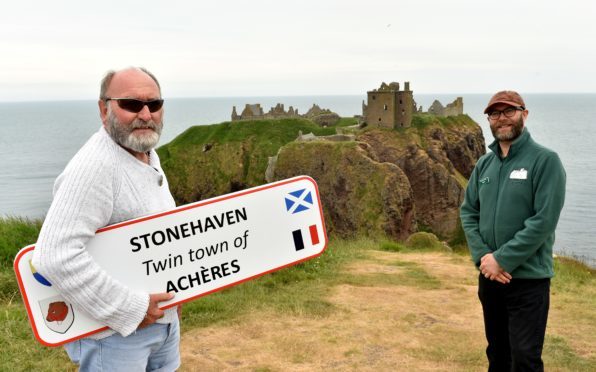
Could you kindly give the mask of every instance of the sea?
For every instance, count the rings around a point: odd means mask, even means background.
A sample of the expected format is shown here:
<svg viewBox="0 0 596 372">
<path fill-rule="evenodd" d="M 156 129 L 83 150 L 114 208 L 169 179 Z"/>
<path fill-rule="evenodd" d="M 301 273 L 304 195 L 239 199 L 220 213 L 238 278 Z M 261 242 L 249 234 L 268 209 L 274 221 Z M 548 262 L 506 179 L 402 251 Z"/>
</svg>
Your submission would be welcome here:
<svg viewBox="0 0 596 372">
<path fill-rule="evenodd" d="M 50 206 L 54 181 L 72 156 L 101 125 L 96 101 L 75 101 L 17 102 L 0 102 L 0 215 L 30 218 L 43 218 Z M 555 253 L 576 258 L 596 268 L 596 145 L 596 123 L 596 94 L 524 94 L 529 113 L 527 127 L 536 141 L 558 152 L 567 173 L 567 188 L 565 205 L 556 232 Z M 290 106 L 305 114 L 313 103 L 347 117 L 361 114 L 365 95 L 331 96 L 228 97 L 204 98 L 166 98 L 163 134 L 159 144 L 165 144 L 192 126 L 212 124 L 230 120 L 233 105 L 240 114 L 246 104 L 260 103 L 265 111 L 281 102 L 287 110 Z M 493 139 L 483 110 L 491 94 L 414 94 L 414 100 L 426 110 L 437 98 L 444 106 L 460 95 L 464 102 L 464 111 L 481 126 L 488 146 Z"/>
</svg>

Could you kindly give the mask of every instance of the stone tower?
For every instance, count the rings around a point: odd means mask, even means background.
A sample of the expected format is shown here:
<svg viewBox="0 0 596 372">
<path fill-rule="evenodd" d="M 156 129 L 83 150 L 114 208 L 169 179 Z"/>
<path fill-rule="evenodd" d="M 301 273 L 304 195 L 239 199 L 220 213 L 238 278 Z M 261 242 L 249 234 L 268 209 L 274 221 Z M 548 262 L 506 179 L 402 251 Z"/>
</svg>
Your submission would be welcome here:
<svg viewBox="0 0 596 372">
<path fill-rule="evenodd" d="M 231 116 L 231 120 L 234 121 L 240 120 L 240 116 L 237 113 L 236 108 L 234 105 L 233 108 Z"/>
<path fill-rule="evenodd" d="M 363 105 L 363 113 L 364 121 L 370 126 L 378 126 L 390 128 L 410 127 L 412 121 L 413 109 L 415 104 L 413 98 L 413 93 L 410 89 L 409 82 L 405 82 L 403 92 L 399 88 L 399 83 L 395 82 L 388 84 L 383 82 L 379 88 L 367 92 L 367 105 Z"/>
</svg>

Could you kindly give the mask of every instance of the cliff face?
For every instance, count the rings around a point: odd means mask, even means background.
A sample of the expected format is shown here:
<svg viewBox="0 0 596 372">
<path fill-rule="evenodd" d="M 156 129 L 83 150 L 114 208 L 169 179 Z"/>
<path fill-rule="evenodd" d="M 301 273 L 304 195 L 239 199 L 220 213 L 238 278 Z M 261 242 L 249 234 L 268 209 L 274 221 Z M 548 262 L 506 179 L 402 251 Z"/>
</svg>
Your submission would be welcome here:
<svg viewBox="0 0 596 372">
<path fill-rule="evenodd" d="M 463 198 L 466 182 L 477 160 L 485 151 L 484 141 L 480 127 L 467 116 L 440 118 L 429 115 L 414 116 L 413 127 L 399 130 L 381 129 L 367 129 L 355 132 L 355 140 L 348 136 L 335 136 L 332 141 L 319 138 L 309 141 L 293 141 L 301 131 L 305 133 L 312 132 L 319 136 L 335 132 L 335 127 L 324 133 L 318 125 L 302 120 L 291 120 L 263 122 L 245 122 L 238 125 L 227 123 L 206 127 L 194 127 L 171 143 L 159 149 L 162 165 L 168 176 L 173 194 L 179 205 L 266 183 L 265 173 L 271 181 L 304 174 L 314 178 L 319 186 L 327 226 L 330 233 L 343 236 L 386 234 L 401 240 L 419 229 L 430 230 L 445 238 L 453 237 L 458 228 L 458 210 Z M 275 162 L 267 160 L 277 154 Z"/>
<path fill-rule="evenodd" d="M 416 225 L 411 188 L 407 178 L 401 169 L 393 164 L 376 162 L 369 157 L 366 151 L 361 148 L 367 145 L 354 142 L 311 141 L 313 142 L 295 142 L 282 147 L 278 155 L 273 177 L 278 180 L 302 174 L 307 174 L 314 178 L 319 186 L 328 232 L 341 236 L 373 235 L 378 234 L 393 236 L 398 239 L 403 239 L 416 230 Z"/>
<path fill-rule="evenodd" d="M 366 131 L 358 136 L 358 140 L 368 143 L 372 157 L 381 162 L 388 162 L 399 166 L 407 177 L 412 188 L 417 220 L 421 228 L 427 228 L 444 237 L 451 237 L 456 231 L 459 221 L 459 207 L 463 200 L 466 182 L 478 158 L 485 153 L 484 141 L 480 127 L 461 117 L 460 121 L 445 120 L 433 122 L 429 125 L 413 130 L 407 130 L 403 133 L 377 129 Z"/>
<path fill-rule="evenodd" d="M 176 201 L 180 205 L 248 188 L 266 183 L 265 174 L 269 157 L 275 155 L 281 146 L 291 142 L 298 136 L 299 131 L 306 133 L 312 132 L 318 135 L 327 135 L 335 133 L 335 128 L 322 128 L 308 120 L 297 118 L 293 119 L 228 122 L 215 125 L 192 127 L 158 150 L 162 166 L 167 175 L 171 191 Z"/>
</svg>

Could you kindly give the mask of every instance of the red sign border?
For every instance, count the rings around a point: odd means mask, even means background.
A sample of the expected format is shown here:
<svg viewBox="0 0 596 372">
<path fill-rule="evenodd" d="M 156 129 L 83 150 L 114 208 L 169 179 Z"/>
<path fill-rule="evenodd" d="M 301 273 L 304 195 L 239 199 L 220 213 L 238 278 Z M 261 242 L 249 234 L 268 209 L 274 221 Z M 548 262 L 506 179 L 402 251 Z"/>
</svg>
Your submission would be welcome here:
<svg viewBox="0 0 596 372">
<path fill-rule="evenodd" d="M 285 185 L 304 180 L 312 182 L 316 191 L 324 238 L 324 245 L 322 250 L 316 254 L 281 266 L 226 285 L 198 295 L 190 298 L 169 304 L 161 308 L 164 310 L 228 288 L 259 277 L 300 263 L 317 257 L 323 254 L 327 247 L 328 243 L 328 239 L 320 196 L 317 183 L 311 176 L 299 176 L 285 180 L 279 181 L 237 192 L 181 206 L 169 211 L 154 214 L 122 222 L 96 230 L 96 234 L 145 221 L 181 212 L 222 201 Z M 36 339 L 42 344 L 49 347 L 55 347 L 110 329 L 107 326 L 58 343 L 51 343 L 47 342 L 41 338 L 36 327 L 28 298 L 24 290 L 24 286 L 19 269 L 19 263 L 21 258 L 28 252 L 34 249 L 36 245 L 31 245 L 23 248 L 17 254 L 13 265 L 17 279 L 20 291 L 24 301 L 31 326 Z"/>
</svg>

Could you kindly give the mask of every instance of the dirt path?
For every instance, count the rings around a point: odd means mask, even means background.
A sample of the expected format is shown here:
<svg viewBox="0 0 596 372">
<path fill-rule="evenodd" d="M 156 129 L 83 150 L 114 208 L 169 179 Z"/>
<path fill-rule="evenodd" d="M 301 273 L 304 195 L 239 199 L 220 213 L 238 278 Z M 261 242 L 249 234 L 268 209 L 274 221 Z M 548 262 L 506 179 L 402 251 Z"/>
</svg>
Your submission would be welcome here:
<svg viewBox="0 0 596 372">
<path fill-rule="evenodd" d="M 449 254 L 435 253 L 408 254 L 371 251 L 366 259 L 353 263 L 344 270 L 353 278 L 363 281 L 364 285 L 339 284 L 333 288 L 329 301 L 337 308 L 331 315 L 318 318 L 281 315 L 274 313 L 252 313 L 242 317 L 242 321 L 232 325 L 207 327 L 187 332 L 182 337 L 183 370 L 191 371 L 196 370 L 218 371 L 225 370 L 297 371 L 330 370 L 407 370 L 411 371 L 464 370 L 481 370 L 485 368 L 483 327 L 480 307 L 476 295 L 475 271 L 465 258 Z"/>
</svg>

